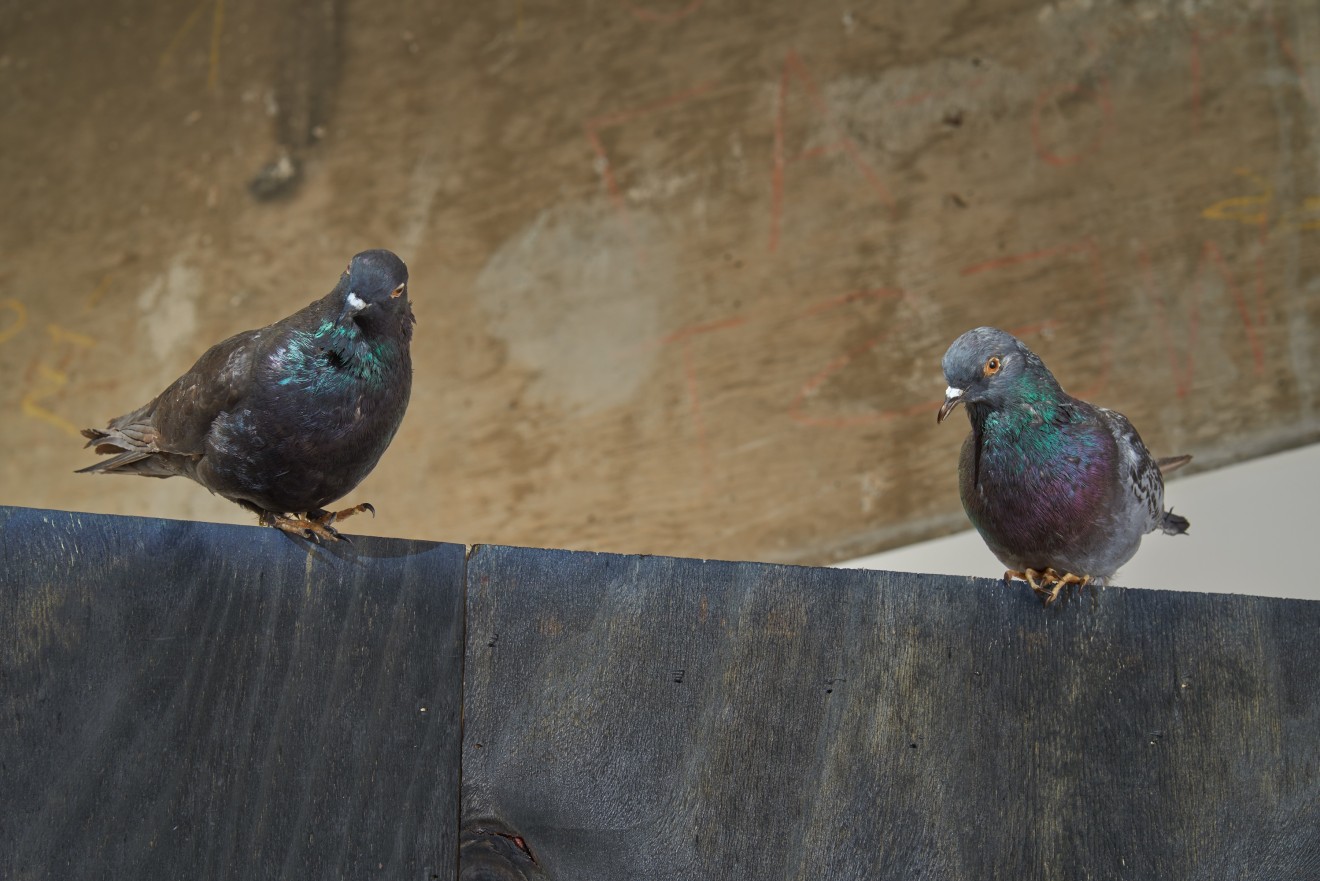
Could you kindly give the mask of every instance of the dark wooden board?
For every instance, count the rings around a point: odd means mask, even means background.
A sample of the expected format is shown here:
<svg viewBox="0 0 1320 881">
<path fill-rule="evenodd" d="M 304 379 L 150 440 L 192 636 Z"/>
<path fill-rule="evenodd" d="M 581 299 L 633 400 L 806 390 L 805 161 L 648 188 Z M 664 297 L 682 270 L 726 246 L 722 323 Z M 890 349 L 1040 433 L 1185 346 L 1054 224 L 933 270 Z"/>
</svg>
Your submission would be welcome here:
<svg viewBox="0 0 1320 881">
<path fill-rule="evenodd" d="M 311 548 L 268 529 L 0 507 L 0 878 L 452 878 L 456 852 L 463 550 L 459 545 L 372 539 L 332 548 Z"/>
<path fill-rule="evenodd" d="M 464 823 L 491 821 L 517 833 L 545 876 L 562 879 L 1070 879 L 1315 878 L 1320 869 L 1320 602 L 1110 588 L 1088 591 L 1066 605 L 1045 610 L 1025 589 L 961 578 L 482 547 L 470 558 L 462 793 Z"/>
<path fill-rule="evenodd" d="M 481 546 L 466 563 L 461 546 L 375 539 L 311 550 L 271 530 L 0 507 L 0 877 L 454 878 L 462 826 L 463 879 L 783 878 L 1096 879 L 1311 878 L 1320 871 L 1320 602 L 1110 588 L 1090 592 L 1047 610 L 1024 590 L 973 579 Z"/>
</svg>

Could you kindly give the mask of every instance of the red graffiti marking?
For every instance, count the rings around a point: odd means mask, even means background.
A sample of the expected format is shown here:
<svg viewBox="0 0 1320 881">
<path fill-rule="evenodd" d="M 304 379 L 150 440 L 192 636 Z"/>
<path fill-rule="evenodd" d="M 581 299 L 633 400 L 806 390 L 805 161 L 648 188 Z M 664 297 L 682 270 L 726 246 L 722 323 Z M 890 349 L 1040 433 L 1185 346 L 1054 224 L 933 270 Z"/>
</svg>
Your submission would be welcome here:
<svg viewBox="0 0 1320 881">
<path fill-rule="evenodd" d="M 1190 32 L 1190 56 L 1189 61 L 1192 95 L 1193 131 L 1199 131 L 1203 115 L 1203 49 L 1212 44 L 1231 37 L 1239 36 L 1246 31 L 1246 27 L 1231 27 L 1209 32 L 1193 27 Z"/>
<path fill-rule="evenodd" d="M 1199 131 L 1203 115 L 1204 70 L 1203 51 L 1209 45 L 1233 37 L 1238 37 L 1256 28 L 1265 27 L 1295 76 L 1298 88 L 1306 102 L 1312 106 L 1316 106 L 1316 97 L 1309 84 L 1306 70 L 1295 52 L 1283 26 L 1272 10 L 1267 10 L 1264 22 L 1253 22 L 1246 25 L 1208 32 L 1194 26 L 1189 32 L 1190 46 L 1189 73 L 1191 81 L 1192 126 L 1194 132 Z"/>
<path fill-rule="evenodd" d="M 1187 310 L 1187 329 L 1186 341 L 1181 354 L 1174 341 L 1168 308 L 1163 297 L 1156 297 L 1153 261 L 1148 247 L 1143 245 L 1139 253 L 1139 259 L 1143 281 L 1144 296 L 1155 305 L 1164 346 L 1168 353 L 1171 373 L 1175 383 L 1175 392 L 1178 397 L 1186 397 L 1190 390 L 1194 367 L 1193 347 L 1197 338 L 1199 326 L 1199 296 L 1193 299 Z"/>
<path fill-rule="evenodd" d="M 740 314 L 725 318 L 684 326 L 649 344 L 644 344 L 642 348 L 662 347 L 676 344 L 680 346 L 685 389 L 690 419 L 695 433 L 702 464 L 703 490 L 708 494 L 711 490 L 711 479 L 713 472 L 713 458 L 700 394 L 698 377 L 693 357 L 691 344 L 696 337 L 706 334 L 717 333 L 747 324 L 748 319 Z"/>
<path fill-rule="evenodd" d="M 927 411 L 939 405 L 939 401 L 926 401 L 906 407 L 891 408 L 853 416 L 818 416 L 805 413 L 807 400 L 817 392 L 823 384 L 854 361 L 870 352 L 908 326 L 914 320 L 910 317 L 900 322 L 889 324 L 884 332 L 863 342 L 837 357 L 803 383 L 788 409 L 789 417 L 800 424 L 814 427 L 847 428 L 871 425 L 904 416 Z M 847 304 L 865 300 L 875 302 L 910 302 L 911 298 L 901 289 L 869 289 L 834 297 L 803 310 L 800 314 L 800 318 L 810 318 L 826 314 Z"/>
<path fill-rule="evenodd" d="M 1227 289 L 1235 305 L 1245 338 L 1252 352 L 1254 373 L 1261 375 L 1264 370 L 1264 350 L 1257 336 L 1256 327 L 1263 322 L 1264 266 L 1260 257 L 1255 261 L 1254 316 L 1242 287 L 1228 265 L 1222 250 L 1216 243 L 1207 240 L 1203 244 L 1195 272 L 1198 283 L 1183 287 L 1188 293 L 1188 302 L 1184 309 L 1186 326 L 1185 343 L 1180 347 L 1176 345 L 1168 307 L 1163 296 L 1157 296 L 1153 264 L 1149 246 L 1143 245 L 1139 253 L 1143 279 L 1144 296 L 1156 306 L 1161 335 L 1168 354 L 1177 397 L 1185 397 L 1190 393 L 1196 366 L 1195 356 L 1200 329 L 1200 304 L 1203 294 L 1209 287 L 1206 270 L 1212 270 Z"/>
<path fill-rule="evenodd" d="M 1095 310 L 1099 315 L 1108 315 L 1108 294 L 1104 260 L 1101 251 L 1095 241 L 1089 238 L 1045 249 L 997 258 L 965 267 L 959 274 L 969 276 L 1023 264 L 1068 257 L 1079 254 L 1086 258 L 1094 286 Z M 1109 333 L 1088 333 L 1088 338 L 1100 338 L 1100 368 L 1094 383 L 1076 394 L 1080 397 L 1091 397 L 1104 389 L 1108 382 L 1112 363 L 1112 341 Z M 1027 325 L 1026 330 L 1038 330 L 1062 326 L 1062 322 L 1047 318 L 1037 325 Z"/>
<path fill-rule="evenodd" d="M 1042 110 L 1060 97 L 1081 94 L 1084 90 L 1080 84 L 1072 83 L 1046 89 L 1038 93 L 1033 104 L 1031 119 L 1031 135 L 1034 149 L 1038 157 L 1050 164 L 1059 167 L 1073 165 L 1098 151 L 1103 144 L 1113 124 L 1113 108 L 1109 98 L 1108 80 L 1102 77 L 1097 88 L 1090 90 L 1101 111 L 1102 117 L 1100 126 L 1088 143 L 1072 153 L 1061 153 L 1047 145 L 1042 130 Z"/>
<path fill-rule="evenodd" d="M 1219 276 L 1222 282 L 1228 287 L 1238 311 L 1253 357 L 1256 375 L 1264 374 L 1264 352 L 1256 333 L 1255 324 L 1263 321 L 1263 285 L 1262 266 L 1257 261 L 1256 286 L 1253 297 L 1257 309 L 1254 321 L 1242 288 L 1228 265 L 1220 247 L 1214 242 L 1206 241 L 1203 246 L 1202 255 L 1197 271 L 1199 277 L 1207 265 L 1211 266 Z M 1196 290 L 1198 298 L 1201 289 L 1203 285 Z"/>
<path fill-rule="evenodd" d="M 796 77 L 804 87 L 811 105 L 817 116 L 830 125 L 834 124 L 833 115 L 805 64 L 796 51 L 790 50 L 783 64 L 775 102 L 774 147 L 772 170 L 772 198 L 769 243 L 769 252 L 776 252 L 780 242 L 783 213 L 785 172 L 789 163 L 844 153 L 861 174 L 878 199 L 893 212 L 895 208 L 894 199 L 876 172 L 862 157 L 858 146 L 853 139 L 845 135 L 828 144 L 803 151 L 791 157 L 786 155 L 785 136 L 786 110 L 791 78 Z"/>
<path fill-rule="evenodd" d="M 611 161 L 600 137 L 601 131 L 675 108 L 709 92 L 715 84 L 708 82 L 638 107 L 590 118 L 584 125 L 585 133 L 595 155 L 595 164 L 603 180 L 614 207 L 622 217 L 629 231 L 633 232 L 631 219 Z"/>
<path fill-rule="evenodd" d="M 1020 339 L 1050 332 L 1061 326 L 1061 322 L 1054 319 L 1046 319 L 1041 321 L 1007 328 L 1007 332 Z"/>
<path fill-rule="evenodd" d="M 1155 304 L 1164 344 L 1169 353 L 1169 362 L 1178 396 L 1185 397 L 1191 392 L 1192 378 L 1196 372 L 1196 354 L 1201 325 L 1201 295 L 1210 289 L 1209 273 L 1217 276 L 1233 302 L 1244 337 L 1251 352 L 1253 370 L 1258 377 L 1265 372 L 1265 351 L 1256 330 L 1265 323 L 1265 244 L 1269 234 L 1263 224 L 1258 231 L 1256 258 L 1252 266 L 1253 283 L 1250 300 L 1219 245 L 1208 239 L 1202 242 L 1191 284 L 1180 284 L 1177 289 L 1185 292 L 1187 303 L 1184 309 L 1187 330 L 1181 356 L 1174 342 L 1173 325 L 1163 296 L 1157 296 L 1151 244 L 1143 244 L 1138 257 L 1141 263 L 1145 298 Z"/>
<path fill-rule="evenodd" d="M 692 337 L 702 334 L 736 327 L 746 323 L 748 319 L 742 316 L 734 316 L 727 318 L 686 326 L 664 337 L 659 341 L 661 346 L 678 342 L 687 343 Z"/>
<path fill-rule="evenodd" d="M 1272 8 L 1266 11 L 1267 22 L 1271 29 L 1277 45 L 1291 67 L 1297 79 L 1297 85 L 1307 103 L 1314 107 L 1316 103 L 1315 96 L 1310 87 L 1306 70 L 1300 61 L 1287 36 L 1284 25 L 1277 19 Z"/>
</svg>

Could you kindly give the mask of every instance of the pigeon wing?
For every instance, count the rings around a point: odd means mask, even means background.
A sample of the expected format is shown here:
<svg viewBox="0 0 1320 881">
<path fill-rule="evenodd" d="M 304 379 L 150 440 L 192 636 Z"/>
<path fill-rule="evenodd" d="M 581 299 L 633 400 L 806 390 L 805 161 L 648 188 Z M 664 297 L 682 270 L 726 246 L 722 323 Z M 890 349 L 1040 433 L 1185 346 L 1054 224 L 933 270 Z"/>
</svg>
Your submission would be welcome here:
<svg viewBox="0 0 1320 881">
<path fill-rule="evenodd" d="M 136 410 L 111 420 L 106 429 L 87 429 L 82 432 L 97 453 L 117 455 L 80 470 L 139 474 L 145 476 L 166 477 L 190 471 L 190 464 L 205 454 L 207 437 L 215 420 L 223 413 L 240 405 L 253 373 L 272 337 L 271 327 L 235 335 L 209 348 L 193 366 L 150 402 Z"/>
<path fill-rule="evenodd" d="M 1163 516 L 1163 481 L 1160 468 L 1130 421 L 1123 414 L 1101 407 L 1096 407 L 1099 413 L 1115 440 L 1121 457 L 1121 479 L 1137 511 L 1145 520 L 1145 531 L 1149 532 L 1159 527 Z"/>
</svg>

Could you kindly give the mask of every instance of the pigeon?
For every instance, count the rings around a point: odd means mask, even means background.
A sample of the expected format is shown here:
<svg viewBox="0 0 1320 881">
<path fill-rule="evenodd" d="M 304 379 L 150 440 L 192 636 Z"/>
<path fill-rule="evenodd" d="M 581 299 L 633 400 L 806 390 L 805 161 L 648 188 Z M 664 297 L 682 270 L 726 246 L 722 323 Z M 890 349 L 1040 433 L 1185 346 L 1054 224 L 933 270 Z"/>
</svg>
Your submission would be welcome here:
<svg viewBox="0 0 1320 881">
<path fill-rule="evenodd" d="M 308 539 L 328 542 L 342 538 L 332 524 L 352 514 L 376 509 L 367 502 L 333 513 L 323 507 L 353 490 L 373 469 L 399 429 L 410 395 L 412 372 L 409 346 L 415 321 L 408 297 L 408 271 L 402 260 L 388 250 L 368 250 L 354 256 L 332 291 L 286 318 L 264 328 L 239 333 L 209 348 L 190 369 L 145 406 L 110 421 L 106 429 L 85 429 L 82 433 L 96 453 L 113 455 L 77 473 L 128 474 L 161 478 L 183 476 L 257 514 L 260 523 Z"/>
<path fill-rule="evenodd" d="M 964 332 L 949 348 L 941 361 L 948 387 L 936 421 L 941 424 L 958 404 L 965 403 L 971 430 L 962 447 L 959 467 L 960 493 L 966 513 L 990 549 L 1007 568 L 1003 580 L 1023 579 L 1047 605 L 1055 601 L 1066 584 L 1103 584 L 1137 552 L 1143 535 L 1157 530 L 1169 535 L 1187 534 L 1190 521 L 1163 508 L 1163 475 L 1189 462 L 1191 455 L 1154 460 L 1130 421 L 1120 413 L 1079 400 L 1065 393 L 1041 359 L 1011 334 L 988 326 Z"/>
</svg>

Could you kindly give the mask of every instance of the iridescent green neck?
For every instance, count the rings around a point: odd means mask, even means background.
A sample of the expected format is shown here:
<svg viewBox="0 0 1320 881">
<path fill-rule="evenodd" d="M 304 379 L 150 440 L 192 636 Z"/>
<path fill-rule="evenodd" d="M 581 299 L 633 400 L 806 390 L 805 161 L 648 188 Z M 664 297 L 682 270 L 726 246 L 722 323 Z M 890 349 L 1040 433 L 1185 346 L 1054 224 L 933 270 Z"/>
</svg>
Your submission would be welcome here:
<svg viewBox="0 0 1320 881">
<path fill-rule="evenodd" d="M 344 324 L 326 320 L 313 332 L 294 331 L 279 358 L 280 365 L 286 375 L 280 381 L 281 385 L 297 384 L 310 386 L 316 392 L 350 378 L 374 384 L 382 383 L 384 375 L 384 361 L 395 347 L 389 340 L 366 340 L 359 329 L 351 324 Z"/>
<path fill-rule="evenodd" d="M 989 435 L 997 441 L 1008 441 L 1029 460 L 1059 455 L 1065 442 L 1064 426 L 1072 420 L 1072 414 L 1064 405 L 1065 397 L 1057 384 L 1024 372 L 994 405 L 980 404 L 970 408 L 974 430 L 982 437 Z"/>
<path fill-rule="evenodd" d="M 1052 383 L 1043 382 L 1037 377 L 1024 373 L 1018 380 L 1014 389 L 1016 404 L 1012 409 L 1018 414 L 1018 418 L 1027 422 L 1043 421 L 1047 425 L 1057 425 L 1061 420 L 1062 391 Z"/>
</svg>

